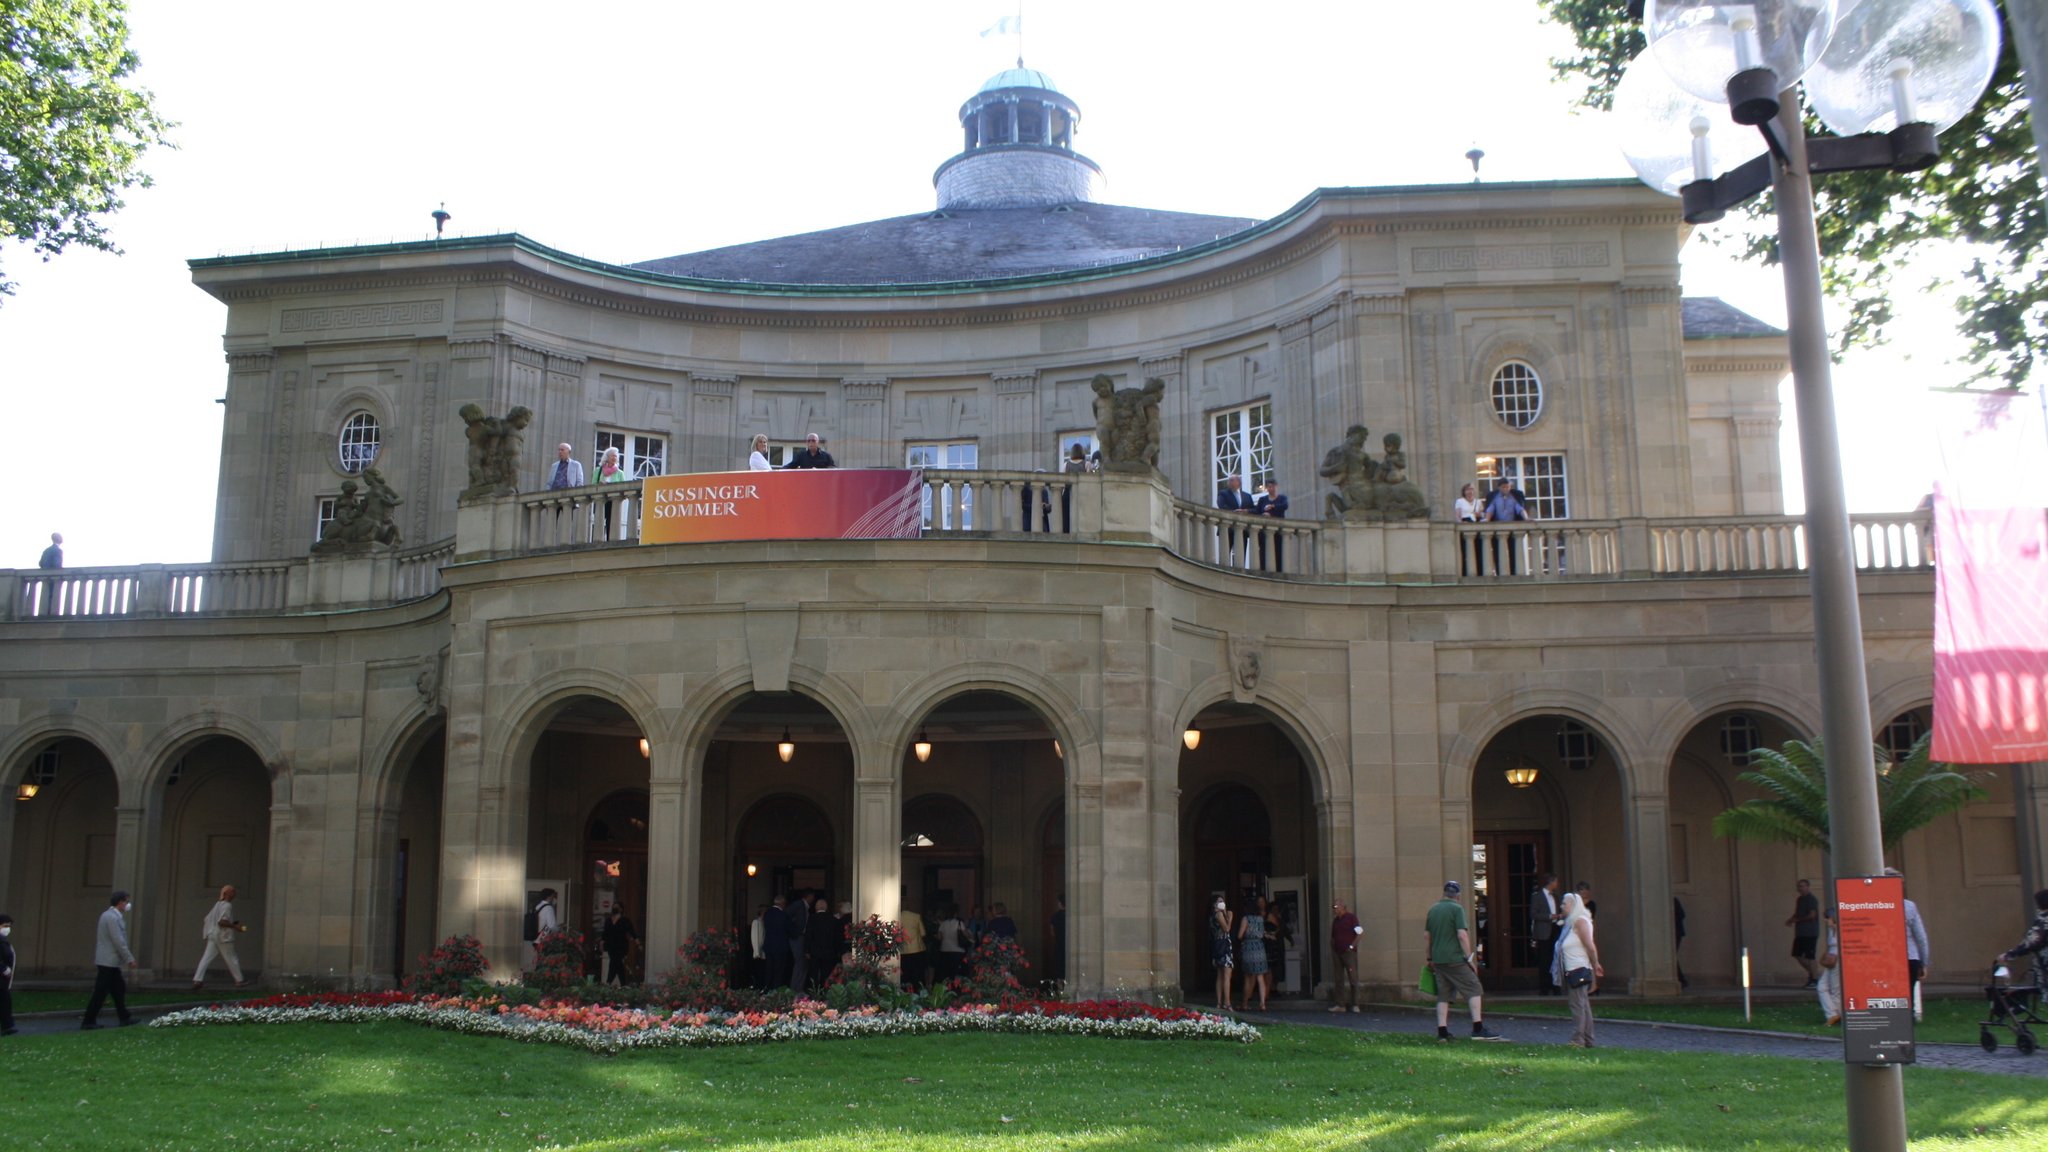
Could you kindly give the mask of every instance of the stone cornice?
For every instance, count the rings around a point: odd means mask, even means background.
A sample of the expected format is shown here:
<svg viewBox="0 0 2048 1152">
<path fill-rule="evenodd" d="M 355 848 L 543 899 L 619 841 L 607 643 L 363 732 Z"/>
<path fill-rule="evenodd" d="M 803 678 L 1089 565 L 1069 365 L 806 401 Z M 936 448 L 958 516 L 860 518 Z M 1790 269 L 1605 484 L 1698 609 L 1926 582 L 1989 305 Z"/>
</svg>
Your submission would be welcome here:
<svg viewBox="0 0 2048 1152">
<path fill-rule="evenodd" d="M 257 372 L 268 371 L 274 363 L 277 354 L 272 350 L 254 350 L 228 351 L 224 358 L 233 372 Z"/>
<path fill-rule="evenodd" d="M 843 397 L 850 402 L 879 402 L 887 399 L 891 381 L 885 377 L 864 377 L 862 378 L 845 378 L 841 381 Z"/>
<path fill-rule="evenodd" d="M 731 375 L 690 373 L 689 380 L 691 394 L 701 396 L 734 396 L 739 377 Z"/>
<path fill-rule="evenodd" d="M 1688 373 L 1725 374 L 1785 373 L 1790 371 L 1790 357 L 1774 359 L 1744 359 L 1701 357 L 1687 355 L 1685 368 Z"/>
<path fill-rule="evenodd" d="M 997 395 L 1029 394 L 1035 391 L 1038 383 L 1038 374 L 1034 372 L 1021 373 L 1011 372 L 991 373 L 991 380 L 994 391 Z"/>
</svg>

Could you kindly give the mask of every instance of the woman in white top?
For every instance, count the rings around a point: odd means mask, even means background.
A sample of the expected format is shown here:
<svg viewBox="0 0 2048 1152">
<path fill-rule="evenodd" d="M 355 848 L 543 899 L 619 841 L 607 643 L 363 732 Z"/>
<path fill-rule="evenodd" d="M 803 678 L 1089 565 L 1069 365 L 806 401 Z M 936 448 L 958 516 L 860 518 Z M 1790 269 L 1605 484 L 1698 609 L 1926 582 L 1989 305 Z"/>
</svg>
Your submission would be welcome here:
<svg viewBox="0 0 2048 1152">
<path fill-rule="evenodd" d="M 1454 514 L 1456 521 L 1463 523 L 1484 521 L 1485 517 L 1485 503 L 1478 498 L 1475 485 L 1468 482 L 1463 488 L 1460 495 L 1454 502 Z M 1476 534 L 1469 538 L 1470 554 L 1461 546 L 1461 575 L 1483 574 L 1483 566 L 1479 561 L 1480 540 Z"/>
<path fill-rule="evenodd" d="M 1568 892 L 1562 897 L 1561 908 L 1564 917 L 1557 944 L 1557 968 L 1566 992 L 1574 1023 L 1574 1031 L 1568 1043 L 1574 1046 L 1588 1048 L 1594 1047 L 1594 1022 L 1589 999 L 1604 971 L 1599 961 L 1592 918 L 1578 892 Z M 1572 987 L 1570 973 L 1580 969 L 1591 970 L 1585 983 Z"/>
<path fill-rule="evenodd" d="M 772 470 L 772 466 L 767 456 L 768 440 L 764 433 L 753 437 L 749 466 L 750 470 Z"/>
</svg>

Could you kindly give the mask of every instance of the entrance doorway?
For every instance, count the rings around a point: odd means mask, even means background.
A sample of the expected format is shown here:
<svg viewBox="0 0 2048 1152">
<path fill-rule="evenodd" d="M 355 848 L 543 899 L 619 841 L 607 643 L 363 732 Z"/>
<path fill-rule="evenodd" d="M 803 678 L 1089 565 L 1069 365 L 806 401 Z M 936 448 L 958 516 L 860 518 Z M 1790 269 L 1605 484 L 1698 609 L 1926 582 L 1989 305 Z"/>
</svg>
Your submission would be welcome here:
<svg viewBox="0 0 2048 1152">
<path fill-rule="evenodd" d="M 598 804 L 586 822 L 583 852 L 584 875 L 590 884 L 589 921 L 585 927 L 587 974 L 600 979 L 608 978 L 601 940 L 611 907 L 619 907 L 638 933 L 645 933 L 648 878 L 647 841 L 649 794 L 636 789 L 613 793 Z M 625 982 L 638 982 L 644 977 L 645 955 L 637 943 L 628 953 L 624 975 Z"/>
<path fill-rule="evenodd" d="M 1550 834 L 1542 831 L 1478 832 L 1473 846 L 1474 918 L 1480 953 L 1478 963 L 1488 987 L 1517 988 L 1540 986 L 1535 944 L 1529 933 L 1529 905 L 1539 877 L 1550 870 Z"/>
</svg>

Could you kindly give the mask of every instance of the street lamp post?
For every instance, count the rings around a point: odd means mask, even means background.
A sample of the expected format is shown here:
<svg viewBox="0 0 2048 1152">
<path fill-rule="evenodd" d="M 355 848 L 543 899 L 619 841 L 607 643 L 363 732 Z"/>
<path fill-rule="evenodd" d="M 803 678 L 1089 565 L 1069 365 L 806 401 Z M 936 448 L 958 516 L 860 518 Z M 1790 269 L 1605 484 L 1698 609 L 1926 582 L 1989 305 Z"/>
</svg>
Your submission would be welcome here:
<svg viewBox="0 0 2048 1152">
<path fill-rule="evenodd" d="M 1851 0 L 1754 0 L 1736 5 L 1703 0 L 1650 0 L 1642 17 L 1650 46 L 1631 65 L 1616 93 L 1616 112 L 1624 121 L 1624 150 L 1645 183 L 1681 198 L 1687 223 L 1709 223 L 1769 187 L 1774 193 L 1806 502 L 1805 531 L 1827 775 L 1832 872 L 1837 876 L 1874 875 L 1884 867 L 1859 604 L 1827 345 L 1811 179 L 1813 173 L 1882 168 L 1903 172 L 1926 168 L 1938 159 L 1938 136 L 1980 98 L 1997 57 L 1997 18 L 1989 0 Z M 1904 1152 L 1906 1137 L 1902 1068 L 1851 1064 L 1844 1069 L 1850 1148 Z M 1822 119 L 1841 136 L 1808 139 L 1802 120 L 1799 83 L 1802 77 Z M 1761 140 L 1728 133 L 1730 121 L 1757 127 Z M 1741 161 L 1717 176 L 1716 154 Z"/>
</svg>

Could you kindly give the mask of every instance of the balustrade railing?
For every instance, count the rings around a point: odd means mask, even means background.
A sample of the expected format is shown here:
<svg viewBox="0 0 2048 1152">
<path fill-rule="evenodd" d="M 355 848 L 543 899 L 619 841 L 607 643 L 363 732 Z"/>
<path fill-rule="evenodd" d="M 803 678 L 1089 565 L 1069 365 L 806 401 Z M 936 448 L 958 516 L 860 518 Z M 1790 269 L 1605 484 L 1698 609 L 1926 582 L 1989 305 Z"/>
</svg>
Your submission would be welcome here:
<svg viewBox="0 0 2048 1152">
<path fill-rule="evenodd" d="M 1317 521 L 1296 521 L 1221 510 L 1177 499 L 1173 503 L 1172 551 L 1179 556 L 1208 566 L 1268 576 L 1316 577 L 1321 572 L 1320 538 L 1321 526 Z"/>
<path fill-rule="evenodd" d="M 1808 563 L 1801 518 L 1778 516 L 1449 524 L 1440 521 L 1361 524 L 1313 520 L 1273 520 L 1174 499 L 1150 477 L 927 469 L 923 476 L 925 533 L 930 538 L 1054 537 L 1081 542 L 1153 543 L 1199 565 L 1260 577 L 1316 581 L 1549 581 L 1801 573 Z M 0 571 L 0 611 L 8 621 L 254 615 L 410 601 L 439 591 L 442 570 L 458 552 L 458 541 L 447 540 L 395 553 L 239 563 Z M 492 515 L 514 539 L 470 553 L 472 560 L 638 542 L 640 490 L 629 487 L 588 487 L 510 496 Z M 1852 557 L 1859 572 L 1931 571 L 1935 554 L 1930 515 L 1924 511 L 1852 516 Z M 365 562 L 381 565 L 372 580 L 315 579 L 335 571 L 313 566 Z"/>
</svg>

